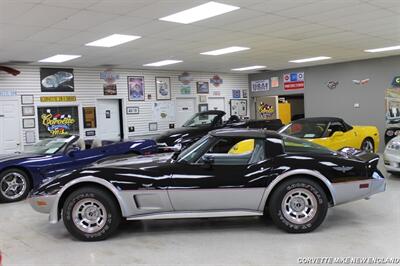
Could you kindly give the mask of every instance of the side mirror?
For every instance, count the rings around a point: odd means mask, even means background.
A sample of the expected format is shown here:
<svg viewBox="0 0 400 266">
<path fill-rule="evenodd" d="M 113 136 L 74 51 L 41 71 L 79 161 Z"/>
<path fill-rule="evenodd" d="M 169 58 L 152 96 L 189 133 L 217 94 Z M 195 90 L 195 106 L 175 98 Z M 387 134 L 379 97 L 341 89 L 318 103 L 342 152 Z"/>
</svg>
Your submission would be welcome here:
<svg viewBox="0 0 400 266">
<path fill-rule="evenodd" d="M 344 135 L 344 132 L 340 131 L 337 131 L 333 133 L 332 137 L 340 137 Z"/>
<path fill-rule="evenodd" d="M 202 155 L 202 160 L 204 164 L 205 167 L 210 168 L 211 168 L 214 162 L 214 158 L 212 156 L 208 155 L 204 155 L 203 157 Z"/>
<path fill-rule="evenodd" d="M 75 157 L 74 156 L 77 151 L 80 151 L 80 148 L 76 146 L 72 147 L 72 148 L 68 150 L 67 155 L 71 157 Z"/>
</svg>

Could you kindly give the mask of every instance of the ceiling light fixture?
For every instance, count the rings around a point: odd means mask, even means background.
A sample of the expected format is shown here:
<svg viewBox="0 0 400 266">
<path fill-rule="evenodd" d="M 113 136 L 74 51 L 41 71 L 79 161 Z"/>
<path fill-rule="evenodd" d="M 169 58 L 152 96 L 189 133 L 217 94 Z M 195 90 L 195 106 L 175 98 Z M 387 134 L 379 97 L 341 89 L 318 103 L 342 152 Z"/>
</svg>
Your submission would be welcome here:
<svg viewBox="0 0 400 266">
<path fill-rule="evenodd" d="M 180 23 L 187 24 L 202 20 L 216 16 L 236 10 L 240 9 L 240 7 L 229 5 L 211 1 L 207 3 L 185 10 L 165 17 L 159 18 L 159 20 Z"/>
<path fill-rule="evenodd" d="M 256 66 L 252 66 L 244 67 L 231 69 L 234 71 L 244 71 L 251 70 L 262 69 L 266 68 L 266 66 L 254 65 Z"/>
<path fill-rule="evenodd" d="M 161 61 L 160 61 L 152 63 L 145 64 L 142 66 L 152 66 L 156 67 L 168 65 L 173 64 L 184 62 L 181 60 L 163 60 Z"/>
<path fill-rule="evenodd" d="M 203 52 L 199 54 L 206 55 L 214 55 L 212 56 L 220 55 L 237 52 L 251 49 L 247 47 L 233 46 L 232 46 L 230 47 L 224 48 L 216 50 L 204 52 Z"/>
<path fill-rule="evenodd" d="M 73 55 L 57 54 L 57 55 L 46 58 L 38 61 L 38 62 L 47 63 L 60 63 L 75 59 L 81 57 L 81 55 Z"/>
<path fill-rule="evenodd" d="M 367 49 L 363 51 L 366 52 L 375 53 L 378 52 L 384 52 L 389 51 L 398 50 L 400 49 L 400 45 L 396 46 L 386 47 L 381 48 Z"/>
<path fill-rule="evenodd" d="M 110 48 L 108 47 L 113 47 L 125 43 L 141 38 L 141 36 L 129 35 L 116 34 L 112 34 L 112 35 L 106 37 L 86 44 L 84 45 L 88 46 L 105 47 Z"/>
<path fill-rule="evenodd" d="M 331 59 L 331 57 L 323 56 L 319 56 L 317 57 L 307 58 L 301 59 L 291 60 L 288 62 L 295 63 L 304 63 L 308 62 L 319 61 L 324 60 Z"/>
</svg>

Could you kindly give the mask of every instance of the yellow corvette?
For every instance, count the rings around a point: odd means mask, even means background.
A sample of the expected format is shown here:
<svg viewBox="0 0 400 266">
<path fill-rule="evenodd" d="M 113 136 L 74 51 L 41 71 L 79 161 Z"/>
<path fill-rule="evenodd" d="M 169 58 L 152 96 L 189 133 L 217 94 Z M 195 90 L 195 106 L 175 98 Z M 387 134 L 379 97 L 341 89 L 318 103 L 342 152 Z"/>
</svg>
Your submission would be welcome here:
<svg viewBox="0 0 400 266">
<path fill-rule="evenodd" d="M 331 149 L 334 150 L 338 150 L 345 147 L 351 147 L 371 152 L 377 152 L 379 145 L 379 130 L 374 126 L 352 126 L 343 121 L 342 119 L 333 117 L 316 117 L 312 118 L 306 118 L 294 121 L 281 129 L 279 132 L 288 135 L 296 137 L 303 138 Z"/>
</svg>

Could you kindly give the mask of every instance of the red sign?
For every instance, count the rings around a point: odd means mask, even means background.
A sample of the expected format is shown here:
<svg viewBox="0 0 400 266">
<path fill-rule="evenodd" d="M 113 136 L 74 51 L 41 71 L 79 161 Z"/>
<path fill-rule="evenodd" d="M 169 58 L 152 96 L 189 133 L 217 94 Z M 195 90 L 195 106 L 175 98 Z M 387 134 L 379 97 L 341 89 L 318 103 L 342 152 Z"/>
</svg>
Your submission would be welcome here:
<svg viewBox="0 0 400 266">
<path fill-rule="evenodd" d="M 284 84 L 284 88 L 285 90 L 289 90 L 304 89 L 304 81 L 298 81 L 294 82 L 288 82 Z"/>
<path fill-rule="evenodd" d="M 283 78 L 284 82 L 284 90 L 293 90 L 304 89 L 304 72 L 294 72 L 290 73 L 284 74 Z"/>
</svg>

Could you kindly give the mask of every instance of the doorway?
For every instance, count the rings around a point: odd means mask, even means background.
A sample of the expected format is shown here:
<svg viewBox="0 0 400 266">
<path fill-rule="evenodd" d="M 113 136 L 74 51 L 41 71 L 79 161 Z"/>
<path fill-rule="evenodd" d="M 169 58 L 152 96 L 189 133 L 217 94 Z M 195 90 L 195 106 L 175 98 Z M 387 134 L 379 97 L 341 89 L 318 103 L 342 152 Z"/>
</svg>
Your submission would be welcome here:
<svg viewBox="0 0 400 266">
<path fill-rule="evenodd" d="M 196 103 L 196 99 L 194 98 L 177 98 L 176 101 L 176 125 L 177 127 L 181 127 L 194 113 L 196 113 L 195 107 Z"/>
<path fill-rule="evenodd" d="M 0 153 L 12 153 L 20 150 L 20 135 L 19 112 L 16 110 L 19 110 L 18 105 L 18 100 L 0 100 Z"/>
<path fill-rule="evenodd" d="M 122 116 L 122 99 L 102 99 L 97 101 L 97 108 L 98 112 L 97 112 L 98 134 L 97 132 L 98 137 L 104 140 L 122 140 L 124 137 L 123 131 Z"/>
<path fill-rule="evenodd" d="M 304 118 L 305 111 L 304 104 L 304 95 L 302 94 L 295 94 L 291 95 L 283 95 L 278 97 L 281 98 L 285 98 L 283 99 L 290 103 L 291 111 L 291 121 L 296 120 L 302 118 Z"/>
</svg>

